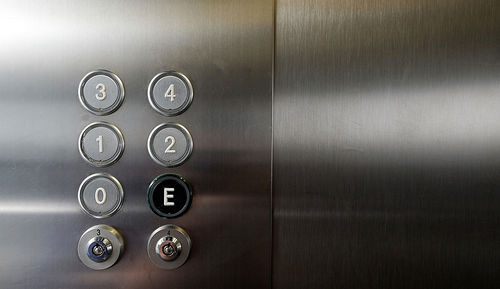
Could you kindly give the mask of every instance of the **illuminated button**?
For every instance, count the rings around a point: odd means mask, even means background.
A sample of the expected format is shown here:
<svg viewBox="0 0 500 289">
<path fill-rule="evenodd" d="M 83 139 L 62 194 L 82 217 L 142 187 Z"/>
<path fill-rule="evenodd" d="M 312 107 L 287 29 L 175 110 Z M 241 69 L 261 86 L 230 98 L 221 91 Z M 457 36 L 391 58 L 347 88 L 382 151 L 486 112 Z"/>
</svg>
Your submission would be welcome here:
<svg viewBox="0 0 500 289">
<path fill-rule="evenodd" d="M 180 176 L 172 174 L 166 174 L 155 178 L 148 188 L 147 196 L 147 200 L 153 212 L 162 217 L 169 218 L 175 218 L 187 211 L 191 203 L 192 197 L 192 189 L 188 182 Z"/>
<path fill-rule="evenodd" d="M 108 174 L 98 173 L 90 176 L 85 179 L 80 186 L 78 196 L 78 200 L 83 211 L 92 216 L 98 218 L 103 218 L 111 216 L 119 210 L 123 202 L 123 197 L 124 195 L 122 186 L 116 178 Z"/>
<path fill-rule="evenodd" d="M 156 111 L 167 116 L 172 116 L 180 114 L 188 108 L 192 101 L 193 97 L 193 88 L 188 78 L 184 75 L 177 72 L 170 71 L 161 73 L 155 76 L 151 81 L 148 88 L 148 98 L 151 105 Z"/>
<path fill-rule="evenodd" d="M 182 164 L 191 154 L 193 147 L 193 142 L 190 134 L 188 130 L 180 124 L 166 123 L 167 124 L 162 124 L 153 129 L 148 140 L 148 150 L 151 157 L 158 164 L 168 167 L 173 167 Z"/>
<path fill-rule="evenodd" d="M 123 135 L 117 127 L 109 123 L 101 122 L 96 122 L 85 127 L 80 136 L 79 141 L 79 148 L 81 156 L 89 163 L 97 167 L 103 167 L 108 166 L 117 161 L 123 152 L 124 148 L 124 142 Z"/>
<path fill-rule="evenodd" d="M 96 71 L 93 71 L 89 73 L 81 80 L 79 88 L 79 98 L 82 105 L 90 112 L 97 115 L 107 115 L 117 110 L 123 101 L 125 93 L 122 81 L 120 79 L 117 75 L 109 71 L 103 70 Z"/>
</svg>

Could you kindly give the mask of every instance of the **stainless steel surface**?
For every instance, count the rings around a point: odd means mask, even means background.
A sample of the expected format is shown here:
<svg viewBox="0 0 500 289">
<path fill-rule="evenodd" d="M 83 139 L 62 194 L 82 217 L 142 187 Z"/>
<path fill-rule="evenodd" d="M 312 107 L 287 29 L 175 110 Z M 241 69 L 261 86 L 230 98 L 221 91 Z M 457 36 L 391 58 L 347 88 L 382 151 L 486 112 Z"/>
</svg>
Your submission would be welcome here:
<svg viewBox="0 0 500 289">
<path fill-rule="evenodd" d="M 379 0 L 287 0 L 277 0 L 275 82 L 273 127 L 274 135 L 273 200 L 273 288 L 500 288 L 500 47 L 499 2 L 495 0 Z"/>
<path fill-rule="evenodd" d="M 270 288 L 271 250 L 271 130 L 273 27 L 273 2 L 266 0 L 246 1 L 242 0 L 100 1 L 8 1 L 1 2 L 0 17 L 0 243 L 0 285 L 1 289 L 22 288 L 166 288 L 212 288 Z M 80 263 L 76 250 L 80 234 L 99 221 L 81 212 L 77 198 L 78 187 L 85 177 L 98 172 L 110 173 L 121 182 L 126 193 L 122 209 L 105 222 L 122 232 L 126 245 L 122 257 L 113 267 L 100 271 L 90 270 Z M 192 183 L 195 195 L 191 207 L 182 217 L 168 221 L 187 229 L 194 244 L 188 262 L 174 271 L 164 271 L 151 263 L 146 251 L 149 234 L 166 222 L 151 211 L 146 201 L 146 191 L 151 180 L 164 173 L 174 173 L 184 176 Z M 117 125 L 125 136 L 126 148 L 119 161 L 106 169 L 93 168 L 82 159 L 78 151 L 78 137 L 84 126 L 96 121 L 107 121 Z M 79 82 L 87 72 L 102 68 L 115 72 L 123 81 L 126 92 L 125 100 L 116 112 L 107 116 L 96 116 L 83 109 L 78 98 Z M 154 111 L 148 103 L 147 86 L 156 73 L 170 70 L 180 71 L 189 76 L 196 94 L 190 108 L 179 116 L 167 118 Z M 154 163 L 149 156 L 146 145 L 149 133 L 158 124 L 171 121 L 186 124 L 195 141 L 195 149 L 187 162 L 173 169 L 167 169 Z M 52 242 L 57 235 L 61 242 Z"/>
</svg>

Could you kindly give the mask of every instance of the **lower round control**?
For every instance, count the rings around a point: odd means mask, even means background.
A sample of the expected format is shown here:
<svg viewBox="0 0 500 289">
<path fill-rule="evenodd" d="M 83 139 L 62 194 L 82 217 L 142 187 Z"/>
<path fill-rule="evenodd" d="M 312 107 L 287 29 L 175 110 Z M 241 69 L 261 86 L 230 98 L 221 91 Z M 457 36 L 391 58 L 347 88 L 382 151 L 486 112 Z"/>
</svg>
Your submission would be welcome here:
<svg viewBox="0 0 500 289">
<path fill-rule="evenodd" d="M 185 230 L 175 225 L 165 225 L 155 230 L 151 235 L 148 242 L 148 248 L 147 248 L 149 257 L 154 264 L 160 268 L 170 270 L 178 268 L 184 264 L 189 257 L 191 246 L 191 239 Z"/>
<path fill-rule="evenodd" d="M 106 269 L 114 265 L 118 260 L 124 248 L 124 242 L 120 233 L 113 227 L 106 225 L 97 225 L 86 230 L 80 238 L 77 249 L 79 258 L 84 265 L 93 270 L 101 270 Z"/>
<path fill-rule="evenodd" d="M 161 217 L 170 218 L 174 218 L 180 216 L 188 210 L 192 199 L 192 188 L 186 180 L 180 176 L 173 174 L 165 174 L 160 176 L 159 176 L 153 180 L 148 189 L 147 196 L 147 200 L 153 212 Z"/>
</svg>

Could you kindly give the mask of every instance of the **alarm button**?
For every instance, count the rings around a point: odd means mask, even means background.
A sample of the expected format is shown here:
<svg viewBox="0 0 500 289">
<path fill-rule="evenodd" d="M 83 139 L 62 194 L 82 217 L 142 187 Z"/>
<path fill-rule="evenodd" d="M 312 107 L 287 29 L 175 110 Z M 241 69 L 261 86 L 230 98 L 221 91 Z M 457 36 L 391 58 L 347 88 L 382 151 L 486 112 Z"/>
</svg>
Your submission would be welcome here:
<svg viewBox="0 0 500 289">
<path fill-rule="evenodd" d="M 180 176 L 173 174 L 166 174 L 155 178 L 148 188 L 147 196 L 147 200 L 153 212 L 161 217 L 170 218 L 178 217 L 188 210 L 192 199 L 192 189 L 188 182 Z"/>
</svg>

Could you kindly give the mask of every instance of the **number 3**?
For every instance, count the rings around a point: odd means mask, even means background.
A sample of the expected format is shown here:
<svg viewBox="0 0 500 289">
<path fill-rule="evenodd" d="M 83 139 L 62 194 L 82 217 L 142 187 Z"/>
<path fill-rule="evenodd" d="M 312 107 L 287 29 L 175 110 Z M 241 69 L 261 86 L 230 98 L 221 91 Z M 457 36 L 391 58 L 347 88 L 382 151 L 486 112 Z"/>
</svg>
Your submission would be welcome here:
<svg viewBox="0 0 500 289">
<path fill-rule="evenodd" d="M 96 86 L 96 88 L 98 91 L 99 92 L 95 95 L 97 100 L 102 101 L 106 98 L 106 88 L 104 84 L 100 83 Z"/>
<path fill-rule="evenodd" d="M 176 151 L 171 148 L 174 146 L 175 142 L 176 142 L 174 137 L 172 136 L 167 136 L 165 140 L 165 143 L 169 143 L 170 140 L 171 142 L 170 146 L 169 144 L 166 150 L 165 149 L 165 153 L 175 153 Z"/>
</svg>

